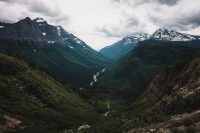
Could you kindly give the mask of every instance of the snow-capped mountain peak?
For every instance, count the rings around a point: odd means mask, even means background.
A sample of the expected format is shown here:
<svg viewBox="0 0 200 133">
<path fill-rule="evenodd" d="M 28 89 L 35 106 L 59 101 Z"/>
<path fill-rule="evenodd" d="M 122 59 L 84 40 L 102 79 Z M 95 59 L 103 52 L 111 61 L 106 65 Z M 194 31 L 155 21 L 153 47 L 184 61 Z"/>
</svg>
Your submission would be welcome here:
<svg viewBox="0 0 200 133">
<path fill-rule="evenodd" d="M 122 40 L 126 41 L 124 43 L 124 45 L 130 44 L 133 44 L 134 42 L 134 44 L 139 42 L 142 41 L 149 39 L 150 35 L 146 33 L 136 33 L 129 35 L 125 36 Z"/>
<path fill-rule="evenodd" d="M 75 49 L 79 47 L 86 49 L 89 48 L 86 44 L 85 42 L 84 42 L 80 39 L 72 34 L 68 32 L 63 28 L 61 26 L 57 26 L 49 24 L 47 21 L 42 18 L 39 17 L 32 20 L 28 17 L 25 18 L 15 23 L 11 24 L 5 24 L 0 22 L 0 39 L 7 39 L 20 40 L 24 40 L 38 42 L 46 42 L 49 44 L 57 44 L 65 46 L 71 45 L 68 47 L 72 49 L 72 47 Z"/>
<path fill-rule="evenodd" d="M 189 35 L 190 34 L 180 33 L 178 32 L 173 30 L 169 30 L 164 28 L 161 28 L 159 29 L 152 34 L 150 38 L 152 39 L 159 40 L 174 41 L 187 41 L 196 40 L 200 38 L 199 36 Z"/>
<path fill-rule="evenodd" d="M 33 20 L 36 24 L 37 23 L 38 26 L 44 26 L 48 24 L 47 21 L 42 18 L 38 18 L 40 17 L 37 18 Z"/>
</svg>

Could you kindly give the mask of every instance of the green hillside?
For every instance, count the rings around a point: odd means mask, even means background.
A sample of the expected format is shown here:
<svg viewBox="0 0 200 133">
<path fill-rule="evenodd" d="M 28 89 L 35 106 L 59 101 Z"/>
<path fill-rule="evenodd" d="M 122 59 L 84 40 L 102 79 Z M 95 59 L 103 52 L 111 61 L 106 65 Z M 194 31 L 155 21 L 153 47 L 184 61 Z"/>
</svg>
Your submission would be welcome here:
<svg viewBox="0 0 200 133">
<path fill-rule="evenodd" d="M 200 74 L 200 57 L 195 58 L 185 62 L 178 63 L 174 65 L 168 67 L 158 74 L 157 75 L 148 86 L 141 96 L 134 101 L 128 104 L 126 104 L 127 108 L 123 109 L 114 110 L 112 106 L 109 114 L 105 122 L 96 126 L 88 131 L 92 133 L 95 132 L 100 133 L 102 132 L 117 133 L 125 132 L 130 133 L 144 133 L 148 132 L 153 133 L 162 133 L 166 132 L 173 133 L 195 133 L 199 131 L 200 113 L 199 109 L 200 107 L 200 84 L 199 80 Z"/>
<path fill-rule="evenodd" d="M 17 40 L 0 40 L 0 51 L 3 53 L 22 59 L 26 62 L 33 66 L 37 67 L 43 71 L 44 71 L 58 80 L 64 83 L 68 83 L 73 84 L 79 86 L 87 86 L 92 79 L 92 74 L 96 72 L 97 71 L 99 71 L 108 65 L 108 63 L 106 59 L 100 54 L 95 51 L 89 47 L 85 45 L 85 46 L 84 50 L 82 45 L 71 42 L 66 42 L 66 44 L 62 44 L 58 43 L 50 44 L 46 42 L 23 41 Z M 68 47 L 68 43 L 72 45 L 74 48 L 72 49 Z"/>
<path fill-rule="evenodd" d="M 111 97 L 120 98 L 131 100 L 133 100 L 142 93 L 154 77 L 155 75 L 168 66 L 173 64 L 179 62 L 191 59 L 198 50 L 185 45 L 181 45 L 181 43 L 175 42 L 156 41 L 152 40 L 148 40 L 140 43 L 138 47 L 131 51 L 124 57 L 109 68 L 108 68 L 106 72 L 99 77 L 96 83 L 91 89 L 95 95 L 101 97 L 110 95 Z"/>
<path fill-rule="evenodd" d="M 187 128 L 196 123 L 200 122 L 200 114 L 198 112 L 200 105 L 200 91 L 199 87 L 200 87 L 199 81 L 200 73 L 200 59 L 199 57 L 184 63 L 180 63 L 172 66 L 166 69 L 157 75 L 151 83 L 147 89 L 138 100 L 134 102 L 128 112 L 124 113 L 125 114 L 125 118 L 127 122 L 124 124 L 124 128 L 130 129 L 131 126 L 136 128 L 141 127 L 146 127 L 150 124 L 156 123 L 168 120 L 169 123 L 165 123 L 164 125 L 160 124 L 154 124 L 153 128 L 159 127 L 165 128 L 169 128 L 171 131 L 180 126 L 183 126 L 184 131 L 187 131 Z M 195 132 L 195 126 L 191 131 Z"/>
<path fill-rule="evenodd" d="M 92 125 L 99 120 L 100 116 L 96 114 L 92 106 L 85 100 L 84 100 L 70 89 L 70 88 L 63 85 L 49 76 L 47 74 L 36 69 L 30 68 L 27 64 L 12 57 L 7 56 L 3 54 L 0 54 L 0 104 L 0 123 L 5 125 L 2 115 L 6 115 L 13 118 L 17 119 L 22 122 L 19 128 L 16 127 L 14 131 L 18 131 L 27 133 L 28 132 L 38 133 L 39 132 L 57 132 L 66 129 L 76 128 L 83 124 L 88 124 Z M 8 132 L 13 130 L 10 131 L 8 127 Z"/>
</svg>

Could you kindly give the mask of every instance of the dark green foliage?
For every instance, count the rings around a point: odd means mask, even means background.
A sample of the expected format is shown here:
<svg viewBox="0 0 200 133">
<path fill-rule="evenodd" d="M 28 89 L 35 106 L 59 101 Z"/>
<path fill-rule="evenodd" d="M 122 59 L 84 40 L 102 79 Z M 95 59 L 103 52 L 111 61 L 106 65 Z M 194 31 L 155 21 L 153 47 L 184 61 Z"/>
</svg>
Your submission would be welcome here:
<svg viewBox="0 0 200 133">
<path fill-rule="evenodd" d="M 0 54 L 0 69 L 1 67 L 0 76 L 0 112 L 3 114 L 7 114 L 13 116 L 22 121 L 23 126 L 25 126 L 24 132 L 55 132 L 70 128 L 76 128 L 84 123 L 90 124 L 91 125 L 95 122 L 101 118 L 95 112 L 92 106 L 85 100 L 84 100 L 71 90 L 71 89 L 64 86 L 43 72 L 36 69 L 32 69 L 28 67 L 28 65 L 14 58 L 6 56 L 7 55 Z"/>
<path fill-rule="evenodd" d="M 66 42 L 66 44 L 58 44 L 60 43 L 49 44 L 46 42 L 21 41 L 17 40 L 0 40 L 0 51 L 9 55 L 11 55 L 19 58 L 22 59 L 27 62 L 31 65 L 40 69 L 46 72 L 57 79 L 65 83 L 71 83 L 77 85 L 82 85 L 87 86 L 92 79 L 93 72 L 94 73 L 102 69 L 108 64 L 107 60 L 102 56 L 86 45 L 84 50 L 82 46 L 73 42 Z M 74 47 L 74 49 L 70 49 L 67 45 L 68 45 L 68 43 Z"/>
<path fill-rule="evenodd" d="M 197 57 L 191 61 L 186 62 L 177 64 L 169 67 L 157 75 L 146 90 L 132 105 L 129 110 L 123 113 L 125 116 L 126 121 L 124 125 L 124 129 L 138 128 L 147 126 L 150 124 L 161 122 L 166 120 L 170 118 L 170 116 L 185 113 L 192 112 L 200 108 L 200 99 L 199 101 L 200 92 L 198 88 L 199 87 L 200 67 L 200 58 Z M 187 127 L 188 132 L 194 130 L 188 126 L 190 126 L 194 123 L 200 121 L 198 114 L 179 122 L 173 123 L 171 128 L 183 125 Z M 179 129 L 175 128 L 173 130 L 175 133 Z"/>
<path fill-rule="evenodd" d="M 5 124 L 6 121 L 2 114 L 0 114 L 0 125 L 3 124 Z"/>
<path fill-rule="evenodd" d="M 128 53 L 127 55 L 117 62 L 106 71 L 105 74 L 99 77 L 98 81 L 93 88 L 94 94 L 100 95 L 100 97 L 105 94 L 124 99 L 133 100 L 142 93 L 151 81 L 155 76 L 155 75 L 168 66 L 173 64 L 179 62 L 192 58 L 194 54 L 199 50 L 188 47 L 190 46 L 179 45 L 182 43 L 174 42 L 157 41 L 151 40 L 146 41 L 142 42 L 141 41 L 138 47 Z"/>
</svg>

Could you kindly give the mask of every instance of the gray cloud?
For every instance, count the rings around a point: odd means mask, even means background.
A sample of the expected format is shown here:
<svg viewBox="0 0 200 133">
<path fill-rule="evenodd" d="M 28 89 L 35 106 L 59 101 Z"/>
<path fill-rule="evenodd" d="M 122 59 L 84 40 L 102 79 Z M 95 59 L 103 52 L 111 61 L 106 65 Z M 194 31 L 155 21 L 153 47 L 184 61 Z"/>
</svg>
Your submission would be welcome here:
<svg viewBox="0 0 200 133">
<path fill-rule="evenodd" d="M 135 26 L 139 26 L 140 25 L 139 18 L 133 17 L 129 18 L 126 20 L 126 25 L 127 29 L 129 27 Z"/>
<path fill-rule="evenodd" d="M 92 39 L 92 44 L 98 43 L 98 41 L 103 43 L 107 41 L 106 39 L 110 40 L 118 38 L 136 32 L 141 32 L 152 33 L 159 28 L 163 27 L 175 30 L 182 32 L 200 34 L 200 0 L 194 0 L 190 1 L 186 0 L 110 0 L 110 3 L 106 2 L 109 0 L 100 0 L 102 1 L 97 0 L 89 5 L 91 3 L 87 3 L 81 1 L 80 3 L 74 0 L 70 0 L 67 2 L 64 0 L 60 1 L 48 0 L 0 0 L 0 12 L 2 13 L 0 16 L 0 21 L 7 22 L 15 22 L 28 16 L 31 18 L 42 17 L 52 24 L 61 25 L 75 33 L 75 32 L 81 36 Z M 69 23 L 70 19 L 66 13 L 70 15 L 71 19 L 71 23 Z M 93 39 L 94 35 L 98 40 Z M 62 4 L 67 4 L 66 8 Z M 101 6 L 97 5 L 97 3 L 101 3 Z M 101 39 L 105 39 L 106 41 L 101 41 Z M 80 11 L 77 9 L 81 7 Z M 80 23 L 81 20 L 84 23 Z M 82 4 L 86 4 L 83 6 Z"/>
<path fill-rule="evenodd" d="M 128 35 L 134 33 L 135 31 L 140 32 L 142 32 L 145 28 L 145 24 L 144 26 L 143 22 L 140 22 L 139 19 L 134 16 L 130 17 L 132 18 L 127 17 L 126 19 L 120 20 L 118 24 L 114 24 L 111 26 L 107 25 L 102 27 L 98 27 L 94 30 L 97 30 L 95 31 L 106 37 L 116 37 L 120 38 L 120 37 Z"/>
<path fill-rule="evenodd" d="M 22 10 L 17 11 L 17 10 L 15 11 L 16 15 L 17 18 L 21 19 L 27 16 L 31 16 L 42 17 L 49 18 L 47 19 L 51 20 L 56 23 L 65 22 L 65 23 L 69 21 L 70 19 L 67 15 L 63 13 L 57 5 L 51 1 L 47 2 L 43 0 L 33 0 L 35 1 L 29 0 L 24 0 L 26 1 L 18 0 L 0 0 L 1 3 L 2 1 L 4 5 L 6 5 L 11 8 L 12 7 L 24 8 L 24 10 L 23 12 L 19 12 Z M 5 17 L 7 18 L 0 16 L 1 21 L 10 22 L 9 18 Z M 13 13 L 13 17 L 15 16 Z M 37 15 L 39 16 L 36 16 Z"/>
<path fill-rule="evenodd" d="M 152 15 L 148 16 L 149 19 L 148 20 L 154 24 L 160 27 L 168 28 L 180 31 L 185 31 L 190 30 L 196 28 L 200 26 L 200 10 L 198 10 L 195 12 L 181 13 L 174 16 L 174 15 L 171 17 L 161 17 L 163 18 L 156 16 Z"/>
<path fill-rule="evenodd" d="M 51 7 L 49 10 L 49 7 L 45 5 L 43 4 L 45 3 L 39 2 L 37 2 L 33 4 L 27 3 L 28 9 L 28 10 L 32 12 L 41 13 L 46 16 L 54 17 L 59 14 L 59 10 L 55 9 L 51 9 Z M 42 6 L 40 5 L 44 5 L 44 6 Z"/>
<path fill-rule="evenodd" d="M 133 7 L 138 6 L 149 3 L 157 3 L 162 5 L 163 4 L 164 5 L 173 6 L 177 4 L 180 0 L 111 0 L 111 2 L 120 3 L 121 4 L 125 4 L 133 6 Z"/>
<path fill-rule="evenodd" d="M 120 31 L 113 27 L 108 27 L 110 28 L 104 27 L 100 27 L 102 28 L 98 27 L 95 29 L 97 33 L 99 33 L 104 36 L 107 37 L 117 37 L 118 38 L 122 36 L 122 33 L 119 33 Z"/>
<path fill-rule="evenodd" d="M 117 8 L 125 4 L 126 8 L 121 11 L 121 14 L 120 21 L 116 24 L 107 25 L 103 27 L 99 27 L 96 29 L 101 29 L 103 30 L 98 30 L 98 32 L 102 32 L 102 34 L 113 37 L 118 36 L 123 36 L 136 32 L 144 32 L 151 33 L 161 27 L 186 32 L 196 28 L 200 27 L 200 4 L 198 0 L 189 1 L 185 0 L 142 0 L 138 1 L 134 0 L 111 0 Z M 111 28 L 113 27 L 118 27 L 115 29 Z M 125 13 L 127 15 L 124 15 L 124 11 Z"/>
<path fill-rule="evenodd" d="M 165 4 L 171 6 L 176 5 L 178 2 L 179 1 L 181 0 L 158 0 L 158 2 L 162 3 L 160 4 Z"/>
</svg>

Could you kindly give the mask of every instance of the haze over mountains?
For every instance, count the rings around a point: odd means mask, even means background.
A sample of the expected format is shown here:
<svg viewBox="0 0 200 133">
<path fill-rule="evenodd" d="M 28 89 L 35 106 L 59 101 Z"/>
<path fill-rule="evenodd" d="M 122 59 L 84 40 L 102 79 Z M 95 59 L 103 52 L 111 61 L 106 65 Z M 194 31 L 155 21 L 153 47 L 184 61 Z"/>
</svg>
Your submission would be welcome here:
<svg viewBox="0 0 200 133">
<path fill-rule="evenodd" d="M 151 35 L 144 33 L 140 33 L 129 35 L 110 46 L 105 47 L 99 52 L 94 50 L 83 41 L 74 35 L 68 32 L 60 26 L 50 25 L 47 21 L 42 18 L 31 19 L 27 17 L 15 23 L 0 23 L 0 132 L 7 133 L 13 132 L 32 133 L 42 133 L 46 132 L 51 133 L 80 133 L 84 132 L 91 133 L 132 133 L 151 132 L 149 133 L 200 132 L 200 118 L 200 70 L 200 36 L 196 36 L 177 32 L 177 31 L 160 28 Z"/>
</svg>

